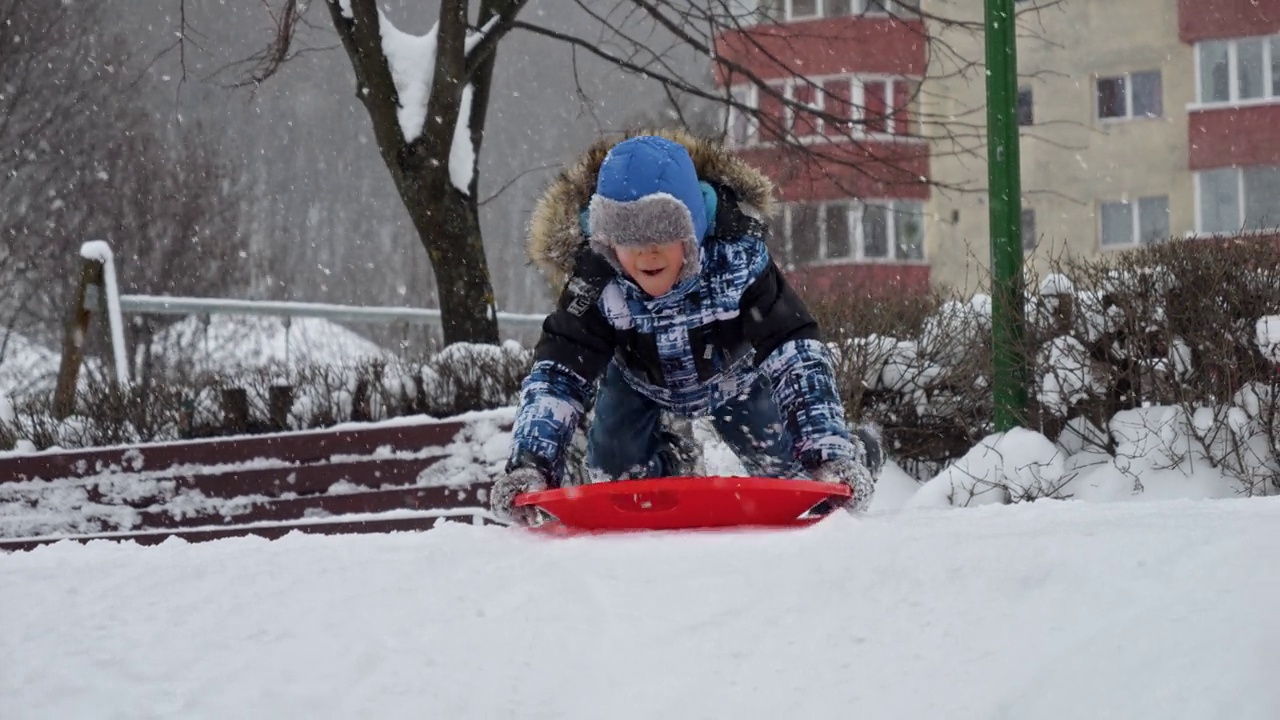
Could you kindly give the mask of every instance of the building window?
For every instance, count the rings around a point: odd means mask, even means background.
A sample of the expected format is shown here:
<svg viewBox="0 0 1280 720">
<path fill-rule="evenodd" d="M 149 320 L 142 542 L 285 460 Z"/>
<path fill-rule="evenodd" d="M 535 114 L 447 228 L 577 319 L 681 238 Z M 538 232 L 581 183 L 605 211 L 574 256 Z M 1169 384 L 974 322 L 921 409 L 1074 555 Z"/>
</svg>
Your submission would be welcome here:
<svg viewBox="0 0 1280 720">
<path fill-rule="evenodd" d="M 859 79 L 854 81 L 853 92 L 855 110 L 861 109 L 862 131 L 867 134 L 888 134 L 909 135 L 914 132 L 916 119 L 915 107 L 918 85 L 915 81 L 901 78 Z"/>
<path fill-rule="evenodd" d="M 819 16 L 819 0 L 789 0 L 789 18 L 794 19 L 803 19 L 815 17 Z"/>
<path fill-rule="evenodd" d="M 1244 200 L 1244 229 L 1249 230 L 1260 230 L 1280 228 L 1280 166 L 1246 168 L 1241 172 Z"/>
<path fill-rule="evenodd" d="M 830 259 L 848 258 L 852 256 L 851 234 L 849 218 L 853 210 L 848 204 L 840 203 L 830 203 L 825 206 L 823 239 L 824 239 L 823 257 Z"/>
<path fill-rule="evenodd" d="M 1153 244 L 1166 240 L 1169 236 L 1170 226 L 1167 196 L 1140 198 L 1136 203 L 1131 201 L 1103 202 L 1100 209 L 1101 245 L 1105 248 L 1111 248 Z"/>
<path fill-rule="evenodd" d="M 893 236 L 895 240 L 896 259 L 920 261 L 924 259 L 924 251 L 923 204 L 918 202 L 896 201 L 892 207 Z"/>
<path fill-rule="evenodd" d="M 917 15 L 919 11 L 920 0 L 863 0 L 862 4 L 864 13 L 871 14 L 885 14 L 908 17 Z"/>
<path fill-rule="evenodd" d="M 861 222 L 859 227 L 862 236 L 860 256 L 868 258 L 886 258 L 890 256 L 889 243 L 889 215 L 886 205 L 868 205 L 862 208 Z"/>
<path fill-rule="evenodd" d="M 1132 73 L 1110 77 L 1099 77 L 1097 81 L 1097 114 L 1099 119 L 1123 119 L 1160 117 L 1163 112 L 1161 76 L 1159 70 L 1150 72 Z"/>
<path fill-rule="evenodd" d="M 821 113 L 823 109 L 823 97 L 819 89 L 805 79 L 797 79 L 791 86 L 792 100 L 797 104 L 792 110 L 792 118 L 791 133 L 798 138 L 804 138 L 822 134 L 822 120 L 817 113 Z"/>
<path fill-rule="evenodd" d="M 1280 97 L 1280 35 L 1271 37 L 1268 48 L 1270 59 L 1269 67 L 1271 74 L 1271 93 L 1272 97 Z"/>
<path fill-rule="evenodd" d="M 1033 94 L 1031 88 L 1026 86 L 1019 88 L 1017 98 L 1017 122 L 1019 126 L 1028 126 L 1032 125 L 1034 121 L 1033 110 Z"/>
<path fill-rule="evenodd" d="M 1280 166 L 1259 166 L 1244 168 L 1227 168 L 1196 173 L 1196 188 L 1198 213 L 1197 230 L 1204 233 L 1232 233 L 1240 231 L 1274 230 L 1280 228 Z"/>
<path fill-rule="evenodd" d="M 1240 100 L 1260 99 L 1269 95 L 1264 85 L 1264 57 L 1267 53 L 1267 38 L 1250 38 L 1237 41 L 1237 79 L 1238 95 Z"/>
<path fill-rule="evenodd" d="M 787 89 L 785 85 L 779 84 L 771 84 L 757 90 L 758 121 L 759 125 L 757 132 L 758 139 L 763 142 L 775 142 L 785 139 L 785 129 L 787 125 L 787 108 L 783 100 L 787 95 Z"/>
<path fill-rule="evenodd" d="M 919 13 L 920 0 L 754 0 L 737 0 L 738 5 L 745 6 L 746 10 L 733 13 L 734 17 L 758 17 L 762 21 L 782 22 L 808 20 L 824 17 L 841 17 L 864 14 L 873 15 L 888 15 L 904 17 L 916 17 Z"/>
<path fill-rule="evenodd" d="M 861 83 L 863 97 L 864 129 L 866 133 L 885 133 L 888 129 L 888 108 L 887 81 L 875 80 L 868 80 Z"/>
<path fill-rule="evenodd" d="M 1280 100 L 1280 34 L 1227 40 L 1206 41 L 1197 44 L 1198 85 L 1197 98 L 1203 104 Z"/>
<path fill-rule="evenodd" d="M 1036 235 L 1036 214 L 1034 209 L 1026 208 L 1021 209 L 1021 242 L 1024 252 L 1029 252 L 1034 250 L 1038 243 L 1038 239 Z"/>
<path fill-rule="evenodd" d="M 1241 226 L 1240 218 L 1239 171 L 1232 168 L 1202 172 L 1197 174 L 1197 188 L 1199 215 L 1198 230 L 1202 232 L 1237 232 Z"/>
<path fill-rule="evenodd" d="M 836 137 L 875 135 L 918 136 L 918 81 L 906 78 L 862 78 L 847 76 L 836 76 L 821 79 L 799 78 L 772 84 L 749 95 L 743 92 L 741 102 L 759 106 L 758 122 L 736 128 L 731 125 L 731 132 L 746 133 L 749 142 L 777 142 L 793 140 L 808 140 L 819 136 Z M 735 88 L 735 101 L 739 99 Z"/>
<path fill-rule="evenodd" d="M 786 20 L 786 12 L 787 0 L 759 0 L 758 13 L 762 21 L 777 22 L 782 22 Z M 751 0 L 746 0 L 747 4 L 750 4 Z"/>
<path fill-rule="evenodd" d="M 918 118 L 917 105 L 919 90 L 919 83 L 913 80 L 900 78 L 892 80 L 893 116 L 893 133 L 899 135 L 919 135 L 915 122 Z"/>
<path fill-rule="evenodd" d="M 821 260 L 821 220 L 824 208 L 818 204 L 797 204 L 789 207 L 789 224 L 790 256 L 794 263 L 807 264 Z"/>
<path fill-rule="evenodd" d="M 757 139 L 758 124 L 755 118 L 756 98 L 756 88 L 751 85 L 731 87 L 731 99 L 733 104 L 728 111 L 727 130 L 729 144 L 733 147 L 745 147 L 754 143 Z"/>
<path fill-rule="evenodd" d="M 824 109 L 827 115 L 835 119 L 823 119 L 823 132 L 828 136 L 847 135 L 851 130 L 851 122 L 854 110 L 852 100 L 851 81 L 847 78 L 837 78 L 824 81 L 822 92 Z"/>
<path fill-rule="evenodd" d="M 924 259 L 923 203 L 915 201 L 891 200 L 861 203 L 854 201 L 788 204 L 784 209 L 785 218 L 774 226 L 774 241 L 769 248 L 780 265 L 784 265 L 843 260 L 879 260 L 920 261 Z"/>
<path fill-rule="evenodd" d="M 1146 245 L 1160 243 L 1168 240 L 1170 236 L 1170 227 L 1168 197 L 1164 196 L 1140 198 L 1138 205 L 1138 243 Z"/>
</svg>

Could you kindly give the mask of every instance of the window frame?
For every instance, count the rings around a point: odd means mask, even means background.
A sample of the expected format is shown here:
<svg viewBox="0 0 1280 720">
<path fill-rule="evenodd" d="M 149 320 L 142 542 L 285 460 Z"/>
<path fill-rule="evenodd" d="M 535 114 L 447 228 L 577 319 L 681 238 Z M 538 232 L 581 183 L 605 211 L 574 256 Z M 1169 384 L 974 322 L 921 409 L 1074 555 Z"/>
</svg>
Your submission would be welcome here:
<svg viewBox="0 0 1280 720">
<path fill-rule="evenodd" d="M 1015 109 L 1017 124 L 1020 127 L 1029 127 L 1034 125 L 1034 90 L 1031 85 L 1023 85 L 1018 87 L 1015 103 Z M 1025 94 L 1026 100 L 1027 113 L 1026 122 L 1023 122 L 1022 110 L 1023 106 L 1022 100 Z"/>
<path fill-rule="evenodd" d="M 732 106 L 728 108 L 725 121 L 726 137 L 731 148 L 745 148 L 760 145 L 760 123 L 758 117 L 759 112 L 758 89 L 754 83 L 746 83 L 728 86 L 729 95 L 731 99 L 741 90 L 746 91 L 746 99 L 741 103 L 751 109 L 751 113 L 745 113 L 737 107 Z M 743 141 L 739 143 L 735 130 L 739 118 L 745 124 Z"/>
<path fill-rule="evenodd" d="M 777 227 L 786 229 L 780 245 L 788 268 L 854 263 L 925 264 L 929 262 L 926 244 L 925 219 L 925 201 L 903 198 L 869 199 L 843 198 L 823 201 L 783 203 Z M 815 225 L 819 233 L 817 244 L 818 258 L 808 262 L 797 262 L 792 235 L 793 220 L 792 215 L 793 207 L 816 206 L 818 211 Z M 886 208 L 886 230 L 889 252 L 888 256 L 868 256 L 865 251 L 866 238 L 863 229 L 864 210 L 869 204 Z M 913 204 L 919 208 L 921 258 L 905 258 L 899 240 L 898 215 L 903 214 L 900 205 Z M 830 257 L 827 214 L 833 206 L 845 208 L 849 254 L 838 257 Z"/>
<path fill-rule="evenodd" d="M 1207 237 L 1218 236 L 1232 236 L 1240 234 L 1259 234 L 1268 235 L 1280 233 L 1280 217 L 1275 221 L 1273 227 L 1245 229 L 1250 222 L 1246 211 L 1246 201 L 1245 170 L 1258 168 L 1280 169 L 1280 164 L 1239 167 L 1209 168 L 1193 172 L 1194 199 L 1194 229 L 1190 235 Z M 1235 205 L 1238 227 L 1230 230 L 1205 230 L 1202 201 L 1203 196 L 1202 181 L 1204 173 L 1231 171 L 1235 180 Z"/>
<path fill-rule="evenodd" d="M 1169 194 L 1163 195 L 1145 195 L 1119 200 L 1099 200 L 1097 207 L 1097 235 L 1098 247 L 1100 251 L 1121 251 L 1148 246 L 1142 240 L 1142 200 L 1164 199 L 1165 214 L 1170 214 L 1169 203 Z M 1103 208 L 1108 205 L 1128 205 L 1130 209 L 1128 241 L 1121 244 L 1106 244 L 1103 233 Z"/>
<path fill-rule="evenodd" d="M 1163 73 L 1161 69 L 1150 70 L 1127 71 L 1119 74 L 1095 75 L 1093 87 L 1094 116 L 1096 121 L 1103 124 L 1128 122 L 1146 120 L 1157 120 L 1165 118 L 1164 98 Z M 1160 115 L 1134 115 L 1134 88 L 1133 75 L 1155 74 L 1159 78 L 1160 96 Z M 1121 80 L 1125 104 L 1125 115 L 1102 117 L 1102 106 L 1099 96 L 1099 86 L 1105 80 Z"/>
<path fill-rule="evenodd" d="M 802 144 L 847 142 L 850 136 L 856 140 L 927 143 L 920 131 L 919 106 L 913 102 L 917 97 L 912 91 L 918 88 L 920 80 L 914 77 L 873 74 L 836 74 L 786 78 L 766 82 L 769 87 L 778 89 L 785 102 L 781 102 L 780 129 L 791 141 Z M 777 143 L 760 119 L 765 98 L 760 88 L 752 83 L 739 83 L 728 86 L 730 97 L 745 90 L 752 115 L 746 119 L 747 144 L 736 144 L 734 129 L 742 111 L 731 106 L 722 117 L 728 141 L 733 148 L 767 147 Z M 798 110 L 790 104 L 796 102 L 796 87 L 812 86 L 815 94 L 813 104 L 807 106 L 818 112 L 827 112 L 827 89 L 840 85 L 846 91 L 848 110 L 848 120 L 852 129 L 835 128 L 824 118 L 814 117 L 812 132 L 804 135 L 793 134 L 798 121 Z M 866 129 L 866 87 L 867 83 L 882 83 L 885 88 L 886 113 L 884 119 L 885 129 L 873 131 Z M 900 108 L 894 104 L 899 89 L 906 87 L 907 104 Z M 770 95 L 768 103 L 775 103 Z"/>
<path fill-rule="evenodd" d="M 1206 40 L 1195 43 L 1193 50 L 1195 89 L 1194 100 L 1187 106 L 1192 109 L 1215 108 L 1273 104 L 1280 103 L 1280 79 L 1275 78 L 1275 70 L 1278 64 L 1274 53 L 1280 50 L 1280 33 Z M 1224 100 L 1204 100 L 1206 89 L 1203 80 L 1203 50 L 1211 43 L 1224 43 L 1227 48 L 1228 80 L 1228 98 Z M 1258 41 L 1262 46 L 1262 97 L 1241 99 L 1240 95 L 1239 44 L 1243 42 Z"/>
<path fill-rule="evenodd" d="M 815 0 L 815 14 L 796 15 L 793 0 L 778 0 L 781 9 L 779 18 L 770 18 L 762 14 L 762 0 L 756 0 L 754 8 L 743 14 L 756 17 L 756 24 L 802 22 L 830 18 L 853 17 L 885 17 L 907 19 L 916 19 L 920 16 L 919 0 L 849 0 L 851 9 L 850 14 L 833 15 L 828 10 L 828 3 L 832 0 Z"/>
<path fill-rule="evenodd" d="M 1038 247 L 1038 240 L 1036 211 L 1034 207 L 1023 206 L 1020 211 L 1020 224 L 1021 244 L 1024 254 L 1028 254 L 1034 252 Z M 1031 232 L 1027 232 L 1028 225 L 1030 224 Z"/>
</svg>

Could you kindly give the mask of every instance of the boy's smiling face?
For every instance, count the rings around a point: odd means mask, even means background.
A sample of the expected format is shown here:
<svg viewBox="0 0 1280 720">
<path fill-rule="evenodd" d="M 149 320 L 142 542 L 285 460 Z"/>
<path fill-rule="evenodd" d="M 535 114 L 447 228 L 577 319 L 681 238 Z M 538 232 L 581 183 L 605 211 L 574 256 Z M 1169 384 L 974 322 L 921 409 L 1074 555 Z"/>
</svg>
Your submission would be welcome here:
<svg viewBox="0 0 1280 720">
<path fill-rule="evenodd" d="M 615 250 L 619 263 L 630 278 L 652 297 L 658 297 L 670 291 L 675 284 L 684 263 L 684 244 L 680 239 L 658 244 L 651 244 L 637 247 L 631 246 L 616 246 Z"/>
</svg>

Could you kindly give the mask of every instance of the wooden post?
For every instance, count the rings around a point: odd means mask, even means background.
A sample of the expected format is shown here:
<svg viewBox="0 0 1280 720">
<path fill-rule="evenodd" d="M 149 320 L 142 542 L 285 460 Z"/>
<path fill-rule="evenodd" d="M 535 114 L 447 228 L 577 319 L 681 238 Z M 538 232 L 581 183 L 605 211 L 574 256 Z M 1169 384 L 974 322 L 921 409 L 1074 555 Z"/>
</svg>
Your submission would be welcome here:
<svg viewBox="0 0 1280 720">
<path fill-rule="evenodd" d="M 288 429 L 288 416 L 293 404 L 293 387 L 285 385 L 277 385 L 269 388 L 269 418 L 272 429 L 276 431 L 282 431 Z"/>
<path fill-rule="evenodd" d="M 249 407 L 247 392 L 244 388 L 225 388 L 222 390 L 223 428 L 225 434 L 244 434 L 248 431 L 249 415 Z"/>
<path fill-rule="evenodd" d="M 1057 305 L 1055 317 L 1055 328 L 1058 334 L 1070 334 L 1074 326 L 1075 318 L 1075 296 L 1072 294 L 1059 294 L 1057 297 Z"/>
<path fill-rule="evenodd" d="M 351 420 L 354 422 L 366 422 L 370 421 L 372 416 L 370 402 L 371 389 L 369 380 L 362 376 L 357 382 L 355 390 L 352 397 L 352 403 Z"/>
<path fill-rule="evenodd" d="M 55 418 L 63 420 L 73 412 L 79 372 L 83 363 L 85 343 L 91 322 L 93 313 L 103 308 L 104 296 L 103 264 L 97 260 L 85 259 L 82 265 L 75 301 L 65 327 L 63 350 L 52 409 Z"/>
<path fill-rule="evenodd" d="M 178 426 L 179 432 L 179 437 L 183 439 L 192 439 L 195 435 L 195 420 L 196 400 L 194 396 L 184 396 L 181 401 L 180 406 Z"/>
</svg>

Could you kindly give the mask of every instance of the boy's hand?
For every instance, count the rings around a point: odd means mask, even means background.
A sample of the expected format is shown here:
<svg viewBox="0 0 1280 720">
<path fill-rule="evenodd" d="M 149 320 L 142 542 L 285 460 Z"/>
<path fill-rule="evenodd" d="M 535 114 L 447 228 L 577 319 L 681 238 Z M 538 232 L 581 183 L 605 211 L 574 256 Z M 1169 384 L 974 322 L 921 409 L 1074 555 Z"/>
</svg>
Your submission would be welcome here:
<svg viewBox="0 0 1280 720">
<path fill-rule="evenodd" d="M 865 510 L 870 503 L 874 493 L 875 478 L 865 464 L 850 458 L 839 458 L 827 461 L 818 466 L 814 472 L 814 479 L 825 482 L 844 484 L 850 488 L 851 496 L 840 505 L 852 513 Z M 837 498 L 830 502 L 837 502 Z"/>
<path fill-rule="evenodd" d="M 535 492 L 547 489 L 549 483 L 538 469 L 526 466 L 513 468 L 496 478 L 490 491 L 490 507 L 493 514 L 502 520 L 525 526 L 530 525 L 536 517 L 537 509 L 532 507 L 514 507 L 514 501 L 519 494 L 527 492 Z"/>
</svg>

